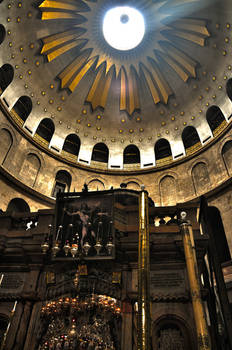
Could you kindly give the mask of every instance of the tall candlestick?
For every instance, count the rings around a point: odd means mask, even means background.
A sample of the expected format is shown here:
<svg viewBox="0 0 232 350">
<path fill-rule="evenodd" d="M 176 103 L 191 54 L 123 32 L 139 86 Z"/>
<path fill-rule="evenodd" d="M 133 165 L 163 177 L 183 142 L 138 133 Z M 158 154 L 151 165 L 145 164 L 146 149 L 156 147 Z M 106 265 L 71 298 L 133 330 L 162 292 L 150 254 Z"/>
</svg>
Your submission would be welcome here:
<svg viewBox="0 0 232 350">
<path fill-rule="evenodd" d="M 150 274 L 149 239 L 149 231 L 148 208 L 148 196 L 143 187 L 139 199 L 139 237 L 138 260 L 138 325 L 137 348 L 139 350 L 150 350 Z"/>
<path fill-rule="evenodd" d="M 0 282 L 0 287 L 1 287 L 3 280 L 4 276 L 3 272 L 1 275 Z"/>
<path fill-rule="evenodd" d="M 4 335 L 0 350 L 4 350 L 7 336 L 8 332 L 9 331 L 12 320 L 17 306 L 17 299 L 14 303 L 14 305 L 11 311 L 11 313 L 9 321 L 5 332 Z"/>
<path fill-rule="evenodd" d="M 197 334 L 198 346 L 198 350 L 210 350 L 211 348 L 207 325 L 204 311 L 202 299 L 201 298 L 200 285 L 198 273 L 198 269 L 196 256 L 194 239 L 193 234 L 192 227 L 189 221 L 186 220 L 186 213 L 182 212 L 181 215 L 181 231 L 183 238 L 183 242 L 187 269 L 189 282 L 192 301 L 195 322 Z"/>
</svg>

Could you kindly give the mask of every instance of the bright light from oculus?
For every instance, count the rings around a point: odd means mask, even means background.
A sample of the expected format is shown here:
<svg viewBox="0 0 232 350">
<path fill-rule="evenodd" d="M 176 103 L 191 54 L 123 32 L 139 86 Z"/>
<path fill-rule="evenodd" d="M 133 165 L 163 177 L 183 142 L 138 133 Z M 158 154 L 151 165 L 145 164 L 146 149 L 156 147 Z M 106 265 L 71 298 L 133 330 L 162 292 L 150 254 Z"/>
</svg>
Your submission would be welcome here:
<svg viewBox="0 0 232 350">
<path fill-rule="evenodd" d="M 120 7 L 115 7 L 107 11 L 104 17 L 103 22 L 103 34 L 105 39 L 109 45 L 118 50 L 124 50 L 122 51 L 130 50 L 134 48 L 139 45 L 142 40 L 144 36 L 145 30 L 145 25 L 143 15 L 136 9 L 131 7 L 125 6 L 118 6 Z"/>
</svg>

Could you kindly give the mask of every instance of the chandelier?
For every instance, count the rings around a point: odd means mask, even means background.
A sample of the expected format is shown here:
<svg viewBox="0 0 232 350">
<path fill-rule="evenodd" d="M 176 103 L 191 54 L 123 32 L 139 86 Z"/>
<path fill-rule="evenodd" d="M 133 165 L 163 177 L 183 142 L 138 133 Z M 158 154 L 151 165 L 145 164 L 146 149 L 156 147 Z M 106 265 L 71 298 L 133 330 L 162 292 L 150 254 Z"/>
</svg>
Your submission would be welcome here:
<svg viewBox="0 0 232 350">
<path fill-rule="evenodd" d="M 93 293 L 89 296 L 82 298 L 77 297 L 73 298 L 69 297 L 63 297 L 56 300 L 47 302 L 41 309 L 41 317 L 46 332 L 42 339 L 41 343 L 40 350 L 51 350 L 62 349 L 69 350 L 79 348 L 87 349 L 92 346 L 93 350 L 98 347 L 98 349 L 116 350 L 115 345 L 111 335 L 110 324 L 113 318 L 116 321 L 120 318 L 121 310 L 119 301 L 109 296 L 103 295 L 98 295 Z"/>
</svg>

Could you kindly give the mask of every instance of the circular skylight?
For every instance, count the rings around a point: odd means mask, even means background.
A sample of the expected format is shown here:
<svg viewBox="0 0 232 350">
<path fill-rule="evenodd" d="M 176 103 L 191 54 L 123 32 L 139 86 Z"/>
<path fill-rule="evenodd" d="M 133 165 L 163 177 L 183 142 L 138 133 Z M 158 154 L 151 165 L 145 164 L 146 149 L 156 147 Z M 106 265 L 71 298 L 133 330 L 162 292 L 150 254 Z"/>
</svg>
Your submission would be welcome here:
<svg viewBox="0 0 232 350">
<path fill-rule="evenodd" d="M 139 45 L 142 40 L 144 36 L 145 30 L 145 25 L 143 15 L 136 9 L 131 7 L 125 6 L 120 6 L 112 8 L 106 12 L 103 21 L 103 34 L 105 39 L 109 45 L 118 50 L 122 50 L 124 51 L 132 49 Z"/>
</svg>

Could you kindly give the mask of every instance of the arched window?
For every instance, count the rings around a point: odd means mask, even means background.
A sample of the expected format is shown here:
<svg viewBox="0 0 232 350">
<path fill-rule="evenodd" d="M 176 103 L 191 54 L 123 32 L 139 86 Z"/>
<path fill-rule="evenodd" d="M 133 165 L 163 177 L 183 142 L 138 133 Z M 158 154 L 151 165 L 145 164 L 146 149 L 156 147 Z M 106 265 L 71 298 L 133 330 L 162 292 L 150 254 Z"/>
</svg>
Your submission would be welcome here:
<svg viewBox="0 0 232 350">
<path fill-rule="evenodd" d="M 14 71 L 13 67 L 9 64 L 4 64 L 0 69 L 0 93 L 4 91 L 12 81 L 14 76 Z"/>
<path fill-rule="evenodd" d="M 222 156 L 226 167 L 229 175 L 232 173 L 232 141 L 227 141 L 224 145 L 222 149 Z"/>
<path fill-rule="evenodd" d="M 4 41 L 6 33 L 4 26 L 0 24 L 0 44 Z"/>
<path fill-rule="evenodd" d="M 106 163 L 108 163 L 108 159 L 109 153 L 108 147 L 103 143 L 99 143 L 95 145 L 92 152 L 92 156 L 91 160 Z"/>
<path fill-rule="evenodd" d="M 52 197 L 56 197 L 57 193 L 60 192 L 68 192 L 70 189 L 72 178 L 70 174 L 67 171 L 63 170 L 59 170 L 56 175 L 54 188 L 53 190 Z"/>
<path fill-rule="evenodd" d="M 140 152 L 137 146 L 133 145 L 130 145 L 126 147 L 123 154 L 123 163 L 126 164 L 136 164 L 140 163 Z"/>
<path fill-rule="evenodd" d="M 183 131 L 182 135 L 182 139 L 186 152 L 187 155 L 194 153 L 195 151 L 201 147 L 201 144 L 199 136 L 195 128 L 191 126 L 187 126 Z"/>
<path fill-rule="evenodd" d="M 232 78 L 228 80 L 227 83 L 226 88 L 227 94 L 231 101 L 232 101 Z"/>
<path fill-rule="evenodd" d="M 165 139 L 161 138 L 163 139 L 158 140 L 155 145 L 155 154 L 156 164 L 162 163 L 167 161 L 168 162 L 172 160 L 172 155 L 171 148 L 169 142 Z"/>
<path fill-rule="evenodd" d="M 208 208 L 209 212 L 209 218 L 211 222 L 211 224 L 213 228 L 213 232 L 216 245 L 216 249 L 218 254 L 218 256 L 220 263 L 226 262 L 231 260 L 230 252 L 229 249 L 224 229 L 220 212 L 217 208 L 212 206 Z"/>
<path fill-rule="evenodd" d="M 80 146 L 80 141 L 79 137 L 75 134 L 71 134 L 66 137 L 63 147 L 63 151 L 68 152 L 68 153 L 73 155 L 77 157 L 79 152 Z"/>
<path fill-rule="evenodd" d="M 26 201 L 20 198 L 13 198 L 9 203 L 6 211 L 9 212 L 14 212 L 19 213 L 30 212 L 30 208 Z"/>
<path fill-rule="evenodd" d="M 37 136 L 38 135 L 49 144 L 53 135 L 55 129 L 54 124 L 52 120 L 48 118 L 44 118 L 40 123 L 36 131 Z"/>
<path fill-rule="evenodd" d="M 219 107 L 215 106 L 211 106 L 207 111 L 206 116 L 207 121 L 214 136 L 215 136 L 218 134 L 218 130 L 220 132 L 219 128 L 222 124 L 223 122 L 226 123 L 225 118 Z"/>
<path fill-rule="evenodd" d="M 23 122 L 25 122 L 30 113 L 32 109 L 32 103 L 31 99 L 27 96 L 21 96 L 15 104 L 13 108 L 13 110 L 20 118 Z"/>
</svg>

